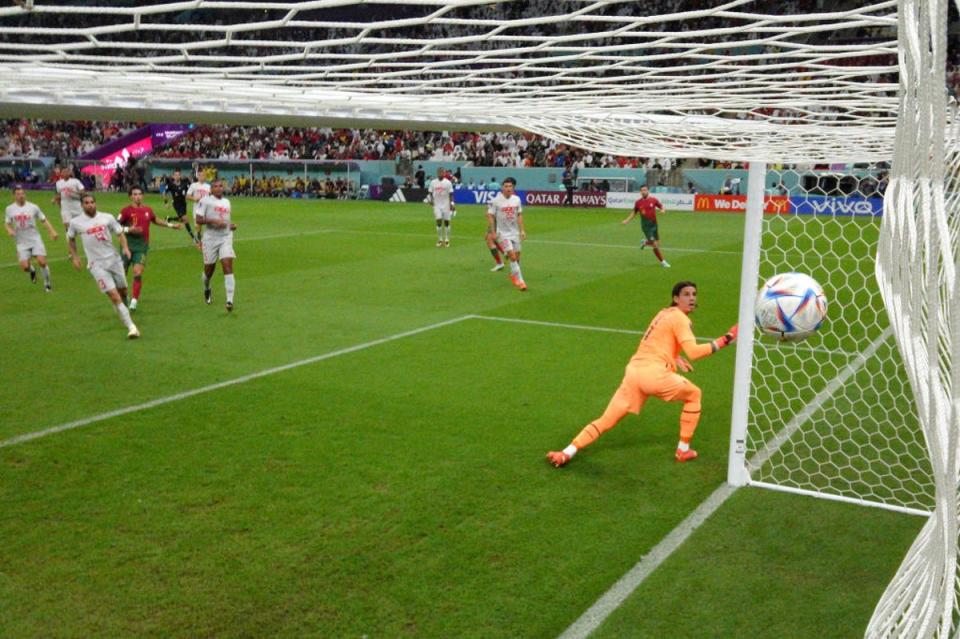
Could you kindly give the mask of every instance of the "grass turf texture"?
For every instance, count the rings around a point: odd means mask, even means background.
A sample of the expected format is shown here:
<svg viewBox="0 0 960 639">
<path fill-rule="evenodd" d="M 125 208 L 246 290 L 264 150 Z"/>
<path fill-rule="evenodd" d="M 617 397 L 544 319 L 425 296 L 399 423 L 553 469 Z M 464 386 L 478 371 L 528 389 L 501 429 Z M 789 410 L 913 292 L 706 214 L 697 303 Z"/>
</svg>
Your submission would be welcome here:
<svg viewBox="0 0 960 639">
<path fill-rule="evenodd" d="M 697 364 L 691 378 L 704 389 L 704 415 L 695 443 L 702 457 L 690 465 L 672 464 L 679 406 L 653 401 L 560 472 L 545 465 L 543 453 L 564 444 L 605 406 L 638 339 L 631 335 L 468 319 L 296 369 L 0 450 L 0 634 L 14 636 L 556 636 L 725 479 L 733 348 Z M 132 343 L 88 274 L 70 270 L 63 240 L 48 243 L 56 291 L 46 296 L 12 265 L 12 242 L 0 267 L 0 314 L 4 319 L 0 440 L 470 314 L 643 330 L 679 279 L 693 279 L 701 287 L 695 332 L 710 337 L 723 332 L 736 318 L 741 216 L 670 213 L 660 220 L 669 271 L 638 249 L 639 225 L 621 227 L 622 212 L 529 209 L 523 271 L 531 290 L 521 295 L 493 265 L 482 241 L 482 208 L 460 207 L 451 249 L 436 249 L 431 216 L 426 206 L 361 202 L 310 202 L 236 198 L 237 310 L 226 314 L 218 271 L 212 308 L 202 304 L 199 256 L 182 232 L 154 231 L 137 322 L 145 337 Z M 619 636 L 734 636 L 738 621 L 755 609 L 760 620 L 783 608 L 776 624 L 751 626 L 750 636 L 857 636 L 920 524 L 919 519 L 752 490 L 740 493 L 614 616 L 601 632 Z M 869 544 L 870 560 L 862 563 L 863 534 L 880 523 L 887 534 Z M 103 195 L 100 209 L 116 213 L 126 198 Z M 813 607 L 841 597 L 845 604 L 823 616 Z M 676 614 L 696 608 L 696 627 L 680 625 Z"/>
</svg>

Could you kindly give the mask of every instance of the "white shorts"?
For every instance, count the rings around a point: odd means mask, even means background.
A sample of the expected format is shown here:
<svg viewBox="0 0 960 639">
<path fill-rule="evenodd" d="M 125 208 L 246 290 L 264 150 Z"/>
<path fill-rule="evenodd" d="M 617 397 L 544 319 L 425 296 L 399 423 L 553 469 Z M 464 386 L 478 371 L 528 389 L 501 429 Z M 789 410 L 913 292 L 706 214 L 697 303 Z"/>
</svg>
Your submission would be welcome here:
<svg viewBox="0 0 960 639">
<path fill-rule="evenodd" d="M 97 283 L 101 292 L 106 293 L 114 289 L 125 289 L 128 287 L 121 260 L 118 258 L 110 262 L 105 262 L 101 261 L 89 264 L 88 269 L 91 274 Z"/>
<path fill-rule="evenodd" d="M 212 238 L 206 235 L 202 239 L 202 246 L 205 265 L 214 264 L 223 259 L 236 257 L 233 247 L 232 234 L 228 236 L 220 238 L 216 237 Z"/>
<path fill-rule="evenodd" d="M 436 220 L 450 221 L 452 217 L 452 212 L 450 208 L 444 209 L 438 207 L 434 207 L 434 216 Z"/>
<path fill-rule="evenodd" d="M 520 253 L 522 248 L 521 242 L 518 236 L 512 236 L 506 237 L 498 235 L 497 238 L 497 242 L 504 252 L 512 252 Z"/>
<path fill-rule="evenodd" d="M 16 243 L 16 248 L 19 262 L 28 261 L 31 257 L 46 256 L 46 251 L 42 240 L 37 239 L 37 240 Z"/>
<path fill-rule="evenodd" d="M 79 216 L 81 213 L 72 213 L 61 210 L 61 219 L 64 224 L 68 225 L 73 218 Z"/>
</svg>

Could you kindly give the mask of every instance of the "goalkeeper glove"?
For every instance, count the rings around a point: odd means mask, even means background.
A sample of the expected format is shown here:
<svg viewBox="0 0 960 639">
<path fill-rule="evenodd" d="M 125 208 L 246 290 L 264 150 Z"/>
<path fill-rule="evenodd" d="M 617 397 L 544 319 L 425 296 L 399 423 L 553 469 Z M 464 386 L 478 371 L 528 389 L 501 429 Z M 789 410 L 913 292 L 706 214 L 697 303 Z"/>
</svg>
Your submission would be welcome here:
<svg viewBox="0 0 960 639">
<path fill-rule="evenodd" d="M 712 343 L 714 352 L 728 345 L 736 339 L 738 334 L 738 325 L 735 325 L 730 328 L 726 334 L 718 338 Z"/>
</svg>

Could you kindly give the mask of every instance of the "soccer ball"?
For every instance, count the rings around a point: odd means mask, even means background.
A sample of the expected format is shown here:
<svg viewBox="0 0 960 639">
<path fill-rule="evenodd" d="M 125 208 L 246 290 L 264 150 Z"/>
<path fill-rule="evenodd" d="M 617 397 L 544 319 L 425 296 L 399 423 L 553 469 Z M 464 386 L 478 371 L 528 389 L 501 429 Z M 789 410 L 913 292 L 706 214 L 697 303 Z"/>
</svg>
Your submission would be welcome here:
<svg viewBox="0 0 960 639">
<path fill-rule="evenodd" d="M 826 317 L 827 301 L 821 286 L 810 276 L 799 273 L 790 272 L 776 275 L 767 280 L 758 292 L 754 306 L 756 324 L 763 334 L 782 340 L 801 340 L 813 334 L 821 325 Z"/>
</svg>

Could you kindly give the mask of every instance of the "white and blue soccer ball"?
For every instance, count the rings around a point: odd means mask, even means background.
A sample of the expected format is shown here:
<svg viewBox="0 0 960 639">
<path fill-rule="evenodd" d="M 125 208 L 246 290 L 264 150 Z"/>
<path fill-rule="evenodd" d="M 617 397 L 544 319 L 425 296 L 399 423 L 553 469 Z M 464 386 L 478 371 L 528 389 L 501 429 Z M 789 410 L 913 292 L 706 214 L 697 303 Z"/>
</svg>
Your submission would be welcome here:
<svg viewBox="0 0 960 639">
<path fill-rule="evenodd" d="M 760 289 L 756 297 L 754 310 L 756 325 L 763 334 L 781 340 L 800 340 L 808 337 L 819 329 L 826 317 L 827 309 L 827 299 L 820 284 L 808 275 L 791 272 L 776 275 L 768 279 Z"/>
</svg>

